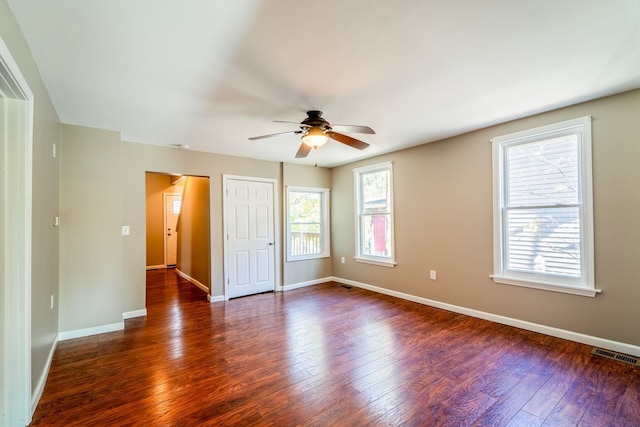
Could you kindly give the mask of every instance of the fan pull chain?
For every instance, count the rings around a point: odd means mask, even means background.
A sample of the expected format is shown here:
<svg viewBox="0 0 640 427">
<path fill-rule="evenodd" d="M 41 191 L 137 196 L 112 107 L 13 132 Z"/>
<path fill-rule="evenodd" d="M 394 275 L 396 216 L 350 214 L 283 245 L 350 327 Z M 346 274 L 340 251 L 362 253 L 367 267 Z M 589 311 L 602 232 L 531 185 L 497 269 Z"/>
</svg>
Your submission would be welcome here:
<svg viewBox="0 0 640 427">
<path fill-rule="evenodd" d="M 313 151 L 314 155 L 314 167 L 317 167 L 318 166 L 317 159 L 317 147 L 314 147 Z"/>
</svg>

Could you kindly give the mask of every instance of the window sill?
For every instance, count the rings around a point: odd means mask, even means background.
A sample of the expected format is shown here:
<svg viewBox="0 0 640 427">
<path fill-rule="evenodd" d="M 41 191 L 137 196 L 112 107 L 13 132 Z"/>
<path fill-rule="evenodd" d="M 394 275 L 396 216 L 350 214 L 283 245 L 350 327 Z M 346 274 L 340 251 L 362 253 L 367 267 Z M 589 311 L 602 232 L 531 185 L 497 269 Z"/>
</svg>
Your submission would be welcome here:
<svg viewBox="0 0 640 427">
<path fill-rule="evenodd" d="M 491 277 L 495 283 L 517 286 L 530 288 L 550 291 L 570 294 L 582 296 L 594 297 L 603 290 L 594 288 L 577 287 L 566 285 L 530 281 L 501 276 L 492 275 Z"/>
<path fill-rule="evenodd" d="M 330 255 L 326 254 L 321 254 L 323 255 L 302 256 L 294 257 L 287 257 L 286 262 L 292 262 L 301 261 L 314 260 L 321 259 L 330 258 Z"/>
<path fill-rule="evenodd" d="M 375 265 L 387 267 L 394 267 L 398 264 L 397 263 L 393 261 L 388 261 L 365 258 L 355 257 L 353 259 L 357 262 Z"/>
</svg>

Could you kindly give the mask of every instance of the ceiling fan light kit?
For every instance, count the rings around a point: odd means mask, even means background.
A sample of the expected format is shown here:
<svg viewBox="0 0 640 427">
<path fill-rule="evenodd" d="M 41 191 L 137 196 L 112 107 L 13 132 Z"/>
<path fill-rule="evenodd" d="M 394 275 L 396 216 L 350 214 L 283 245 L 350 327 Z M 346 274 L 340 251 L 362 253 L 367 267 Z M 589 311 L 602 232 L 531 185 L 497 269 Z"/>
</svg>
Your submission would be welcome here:
<svg viewBox="0 0 640 427">
<path fill-rule="evenodd" d="M 330 139 L 331 139 L 359 150 L 367 148 L 369 144 L 344 134 L 333 131 L 336 129 L 346 132 L 362 133 L 367 134 L 376 134 L 369 126 L 349 125 L 332 125 L 322 117 L 322 112 L 318 110 L 311 110 L 307 112 L 307 117 L 300 123 L 278 120 L 274 122 L 287 123 L 293 123 L 299 126 L 300 130 L 291 131 L 252 137 L 248 140 L 257 140 L 287 134 L 302 134 L 301 137 L 302 142 L 296 154 L 295 158 L 302 158 L 307 157 L 311 149 L 316 149 L 322 146 Z"/>
<path fill-rule="evenodd" d="M 317 148 L 322 146 L 328 141 L 329 137 L 320 127 L 315 127 L 315 126 L 308 129 L 307 133 L 303 134 L 301 138 L 303 143 L 309 146 L 309 147 L 317 149 Z"/>
</svg>

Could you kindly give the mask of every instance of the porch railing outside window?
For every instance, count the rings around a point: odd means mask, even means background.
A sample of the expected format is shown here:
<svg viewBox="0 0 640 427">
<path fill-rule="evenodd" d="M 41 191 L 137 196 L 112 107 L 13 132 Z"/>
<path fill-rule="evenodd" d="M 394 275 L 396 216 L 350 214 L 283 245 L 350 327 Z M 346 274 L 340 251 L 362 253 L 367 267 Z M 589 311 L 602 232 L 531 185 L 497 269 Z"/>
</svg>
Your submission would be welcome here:
<svg viewBox="0 0 640 427">
<path fill-rule="evenodd" d="M 314 232 L 315 233 L 303 232 L 297 232 L 291 231 L 291 252 L 294 256 L 318 254 L 321 253 L 321 244 L 320 233 Z"/>
<path fill-rule="evenodd" d="M 330 257 L 329 226 L 329 190 L 322 188 L 290 187 L 287 190 L 287 228 L 286 233 L 287 245 L 286 249 L 287 261 L 292 261 Z"/>
</svg>

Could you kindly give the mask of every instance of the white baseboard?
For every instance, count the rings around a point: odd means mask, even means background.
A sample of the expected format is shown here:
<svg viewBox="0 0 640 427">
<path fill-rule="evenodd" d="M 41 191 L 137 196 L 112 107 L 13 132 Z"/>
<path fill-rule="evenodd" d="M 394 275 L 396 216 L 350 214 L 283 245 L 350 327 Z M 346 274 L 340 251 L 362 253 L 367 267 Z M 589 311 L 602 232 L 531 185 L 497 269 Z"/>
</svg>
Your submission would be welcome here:
<svg viewBox="0 0 640 427">
<path fill-rule="evenodd" d="M 210 303 L 227 301 L 224 295 L 218 296 L 212 296 L 207 286 L 183 272 L 176 268 L 175 270 L 177 274 L 186 280 L 193 284 L 207 293 L 207 299 Z"/>
<path fill-rule="evenodd" d="M 198 281 L 198 280 L 193 278 L 180 270 L 176 268 L 175 270 L 177 274 L 183 278 L 196 286 L 204 291 L 209 295 L 209 290 L 207 286 Z"/>
<path fill-rule="evenodd" d="M 145 308 L 143 309 L 142 309 L 126 312 L 123 313 L 123 320 L 129 319 L 137 317 L 143 317 L 147 316 L 147 309 Z"/>
<path fill-rule="evenodd" d="M 52 361 L 59 339 L 59 334 L 56 334 L 53 344 L 51 348 L 46 362 L 43 370 L 41 373 L 37 383 L 35 389 L 32 394 L 31 403 L 31 419 L 35 412 L 40 399 L 44 390 L 44 389 L 52 363 Z"/>
<path fill-rule="evenodd" d="M 310 280 L 310 281 L 301 282 L 289 285 L 282 286 L 281 289 L 283 291 L 287 291 L 300 288 L 319 284 L 329 282 L 327 281 L 331 281 L 334 279 L 331 277 L 326 277 L 326 278 Z"/>
<path fill-rule="evenodd" d="M 208 301 L 212 303 L 217 302 L 222 302 L 226 301 L 225 295 L 213 296 L 209 294 L 207 296 Z"/>
<path fill-rule="evenodd" d="M 454 312 L 522 329 L 540 333 L 589 345 L 603 348 L 638 357 L 640 357 L 640 346 L 610 340 L 552 327 L 480 311 L 424 298 L 375 286 L 342 278 L 332 277 L 330 280 L 379 293 Z"/>
<path fill-rule="evenodd" d="M 161 269 L 165 269 L 166 267 L 166 265 L 154 265 L 150 266 L 146 266 L 146 270 L 152 270 Z"/>
<path fill-rule="evenodd" d="M 104 333 L 112 332 L 124 329 L 124 321 L 120 322 L 94 327 L 75 330 L 60 332 L 58 336 L 58 340 L 61 341 L 89 336 Z"/>
</svg>

